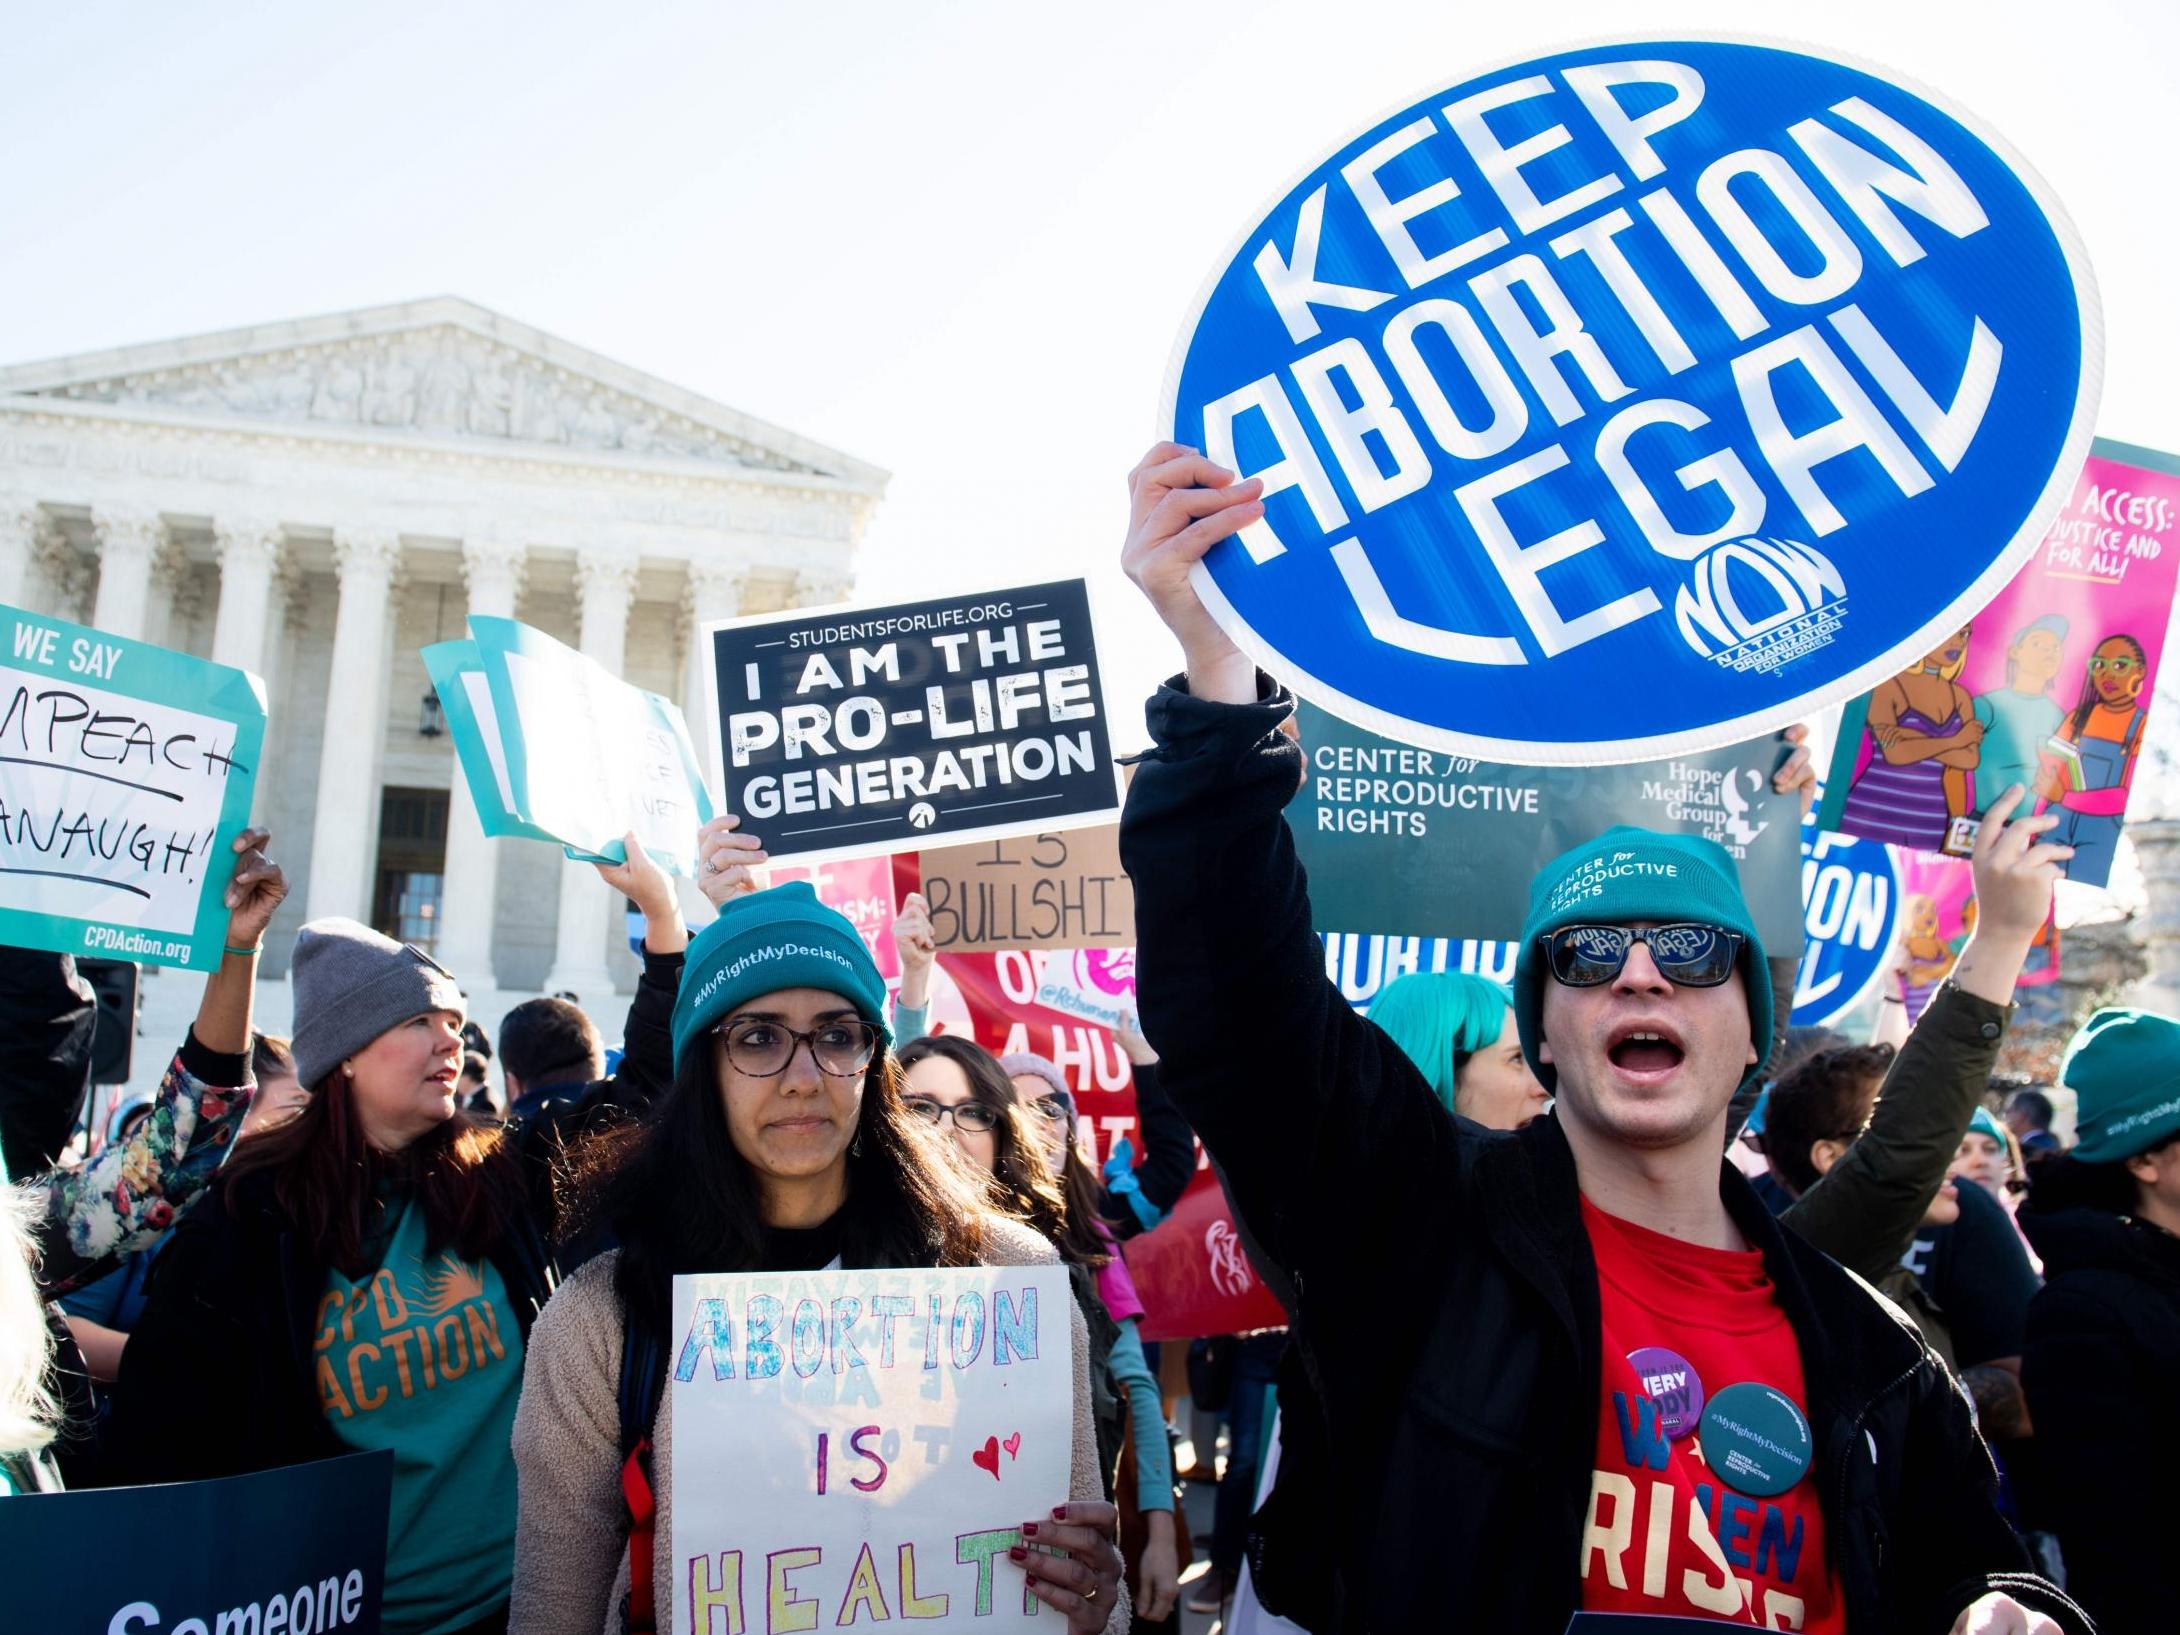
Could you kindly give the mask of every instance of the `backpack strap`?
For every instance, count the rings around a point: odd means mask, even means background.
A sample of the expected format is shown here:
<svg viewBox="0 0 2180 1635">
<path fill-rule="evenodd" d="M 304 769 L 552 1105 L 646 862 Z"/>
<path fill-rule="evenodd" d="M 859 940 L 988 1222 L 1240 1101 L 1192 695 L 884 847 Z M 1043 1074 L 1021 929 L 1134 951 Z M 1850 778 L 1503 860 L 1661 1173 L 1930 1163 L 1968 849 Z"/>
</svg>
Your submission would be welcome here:
<svg viewBox="0 0 2180 1635">
<path fill-rule="evenodd" d="M 630 1590 L 621 1607 L 624 1635 L 653 1635 L 656 1629 L 653 1573 L 656 1501 L 651 1464 L 652 1443 L 650 1431 L 663 1396 L 665 1369 L 658 1338 L 647 1325 L 635 1323 L 624 1312 L 621 1373 L 618 1387 L 619 1443 L 622 1455 L 620 1481 L 625 1510 Z"/>
</svg>

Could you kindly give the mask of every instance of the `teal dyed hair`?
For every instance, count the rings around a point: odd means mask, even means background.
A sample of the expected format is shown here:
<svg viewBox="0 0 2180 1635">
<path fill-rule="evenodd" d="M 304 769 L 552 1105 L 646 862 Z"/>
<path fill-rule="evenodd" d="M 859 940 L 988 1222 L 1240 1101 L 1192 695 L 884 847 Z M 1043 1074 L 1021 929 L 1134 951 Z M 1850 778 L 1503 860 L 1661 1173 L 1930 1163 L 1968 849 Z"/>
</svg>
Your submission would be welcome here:
<svg viewBox="0 0 2180 1635">
<path fill-rule="evenodd" d="M 1450 973 L 1409 973 L 1389 985 L 1372 1004 L 1368 1015 L 1416 1065 L 1446 1109 L 1454 1110 L 1456 1073 L 1459 1062 L 1497 1042 L 1512 1004 L 1511 992 L 1503 985 L 1472 974 Z"/>
</svg>

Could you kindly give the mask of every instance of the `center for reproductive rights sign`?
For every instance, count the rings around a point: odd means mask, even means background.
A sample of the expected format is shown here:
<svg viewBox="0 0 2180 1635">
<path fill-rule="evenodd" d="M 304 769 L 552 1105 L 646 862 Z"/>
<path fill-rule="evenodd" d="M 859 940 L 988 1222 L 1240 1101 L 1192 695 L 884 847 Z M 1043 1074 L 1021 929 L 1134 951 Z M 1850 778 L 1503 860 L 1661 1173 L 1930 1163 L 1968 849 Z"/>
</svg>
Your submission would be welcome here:
<svg viewBox="0 0 2180 1635">
<path fill-rule="evenodd" d="M 2088 264 L 2058 203 L 1997 135 L 1939 97 L 1867 63 L 1753 42 L 1675 37 L 1586 47 L 1501 66 L 1424 97 L 1338 145 L 1246 229 L 1185 327 L 1164 401 L 1172 438 L 1265 485 L 1265 516 L 1211 552 L 1196 574 L 1206 604 L 1240 646 L 1305 697 L 1360 726 L 1446 753 L 1530 764 L 1621 762 L 1751 738 L 1893 674 L 1995 595 L 2035 546 L 2085 458 L 2101 375 L 2101 317 Z"/>
</svg>

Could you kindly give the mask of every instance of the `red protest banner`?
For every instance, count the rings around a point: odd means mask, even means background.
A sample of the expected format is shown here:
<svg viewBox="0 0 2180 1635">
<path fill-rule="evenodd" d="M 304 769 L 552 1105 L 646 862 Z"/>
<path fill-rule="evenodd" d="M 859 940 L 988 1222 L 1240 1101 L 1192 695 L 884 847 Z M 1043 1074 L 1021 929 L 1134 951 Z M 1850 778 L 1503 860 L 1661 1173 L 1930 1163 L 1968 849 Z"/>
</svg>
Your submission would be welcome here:
<svg viewBox="0 0 2180 1635">
<path fill-rule="evenodd" d="M 1145 1340 L 1189 1339 L 1287 1325 L 1288 1316 L 1247 1259 L 1225 1195 L 1214 1173 L 1201 1168 L 1165 1222 L 1124 1245 L 1125 1260 L 1148 1309 L 1140 1331 Z"/>
</svg>

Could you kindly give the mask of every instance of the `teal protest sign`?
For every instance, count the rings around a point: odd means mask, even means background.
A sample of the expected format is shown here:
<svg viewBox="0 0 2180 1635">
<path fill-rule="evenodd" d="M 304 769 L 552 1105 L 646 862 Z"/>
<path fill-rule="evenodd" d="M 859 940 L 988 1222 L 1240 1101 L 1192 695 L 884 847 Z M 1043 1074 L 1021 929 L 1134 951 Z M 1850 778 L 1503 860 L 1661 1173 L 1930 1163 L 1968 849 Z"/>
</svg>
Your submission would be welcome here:
<svg viewBox="0 0 2180 1635">
<path fill-rule="evenodd" d="M 1710 838 L 1732 855 L 1768 953 L 1794 955 L 1802 946 L 1799 816 L 1794 797 L 1774 794 L 1769 783 L 1782 746 L 1770 739 L 1630 766 L 1534 768 L 1486 763 L 1384 739 L 1303 702 L 1298 717 L 1309 777 L 1286 813 L 1308 878 L 1317 931 L 1502 941 L 1518 937 L 1526 913 L 1529 883 L 1545 862 L 1619 823 Z"/>
<path fill-rule="evenodd" d="M 461 640 L 439 643 L 421 650 L 427 673 L 439 697 L 461 767 L 484 833 L 493 838 L 519 837 L 555 842 L 557 837 L 518 816 L 489 679 L 476 642 Z"/>
<path fill-rule="evenodd" d="M 226 931 L 230 844 L 247 824 L 267 710 L 261 682 L 241 670 L 2 605 L 8 645 L 0 659 L 0 943 L 199 970 L 218 965 Z"/>
<path fill-rule="evenodd" d="M 374 1635 L 381 1627 L 393 1453 L 379 1450 L 231 1478 L 26 1496 L 0 1504 L 0 1560 L 7 1561 L 7 1627 L 20 1630 L 105 1632 L 109 1635 Z"/>
<path fill-rule="evenodd" d="M 714 812 L 682 712 L 673 702 L 616 678 L 600 664 L 536 629 L 507 618 L 472 618 L 472 640 L 437 644 L 422 654 L 454 736 L 457 756 L 486 834 L 557 841 L 577 860 L 619 862 L 625 858 L 624 836 L 633 830 L 651 857 L 672 872 L 694 875 L 697 830 Z"/>
</svg>

